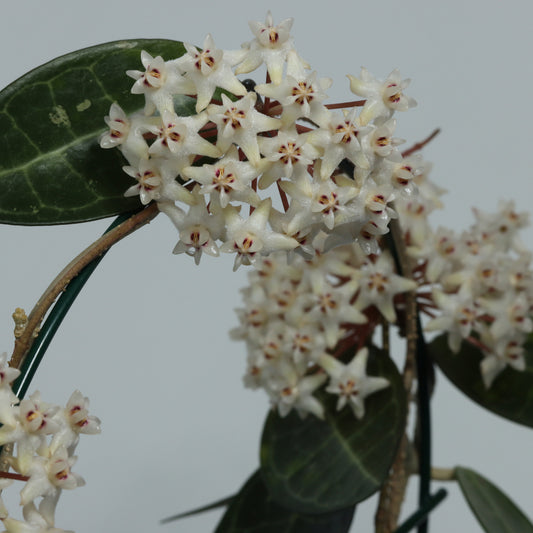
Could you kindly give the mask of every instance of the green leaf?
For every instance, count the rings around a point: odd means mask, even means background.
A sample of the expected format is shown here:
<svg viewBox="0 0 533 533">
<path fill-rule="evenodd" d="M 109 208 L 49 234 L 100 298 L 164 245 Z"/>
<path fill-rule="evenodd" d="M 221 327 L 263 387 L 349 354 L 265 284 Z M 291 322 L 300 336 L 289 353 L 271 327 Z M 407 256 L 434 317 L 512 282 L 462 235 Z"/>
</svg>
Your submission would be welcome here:
<svg viewBox="0 0 533 533">
<path fill-rule="evenodd" d="M 268 416 L 263 432 L 261 450 L 261 471 L 264 480 L 274 500 L 296 511 L 306 513 L 319 513 L 341 509 L 362 501 L 378 490 L 387 476 L 404 429 L 406 410 L 405 394 L 402 379 L 394 363 L 386 354 L 375 348 L 371 348 L 367 368 L 369 375 L 386 377 L 390 382 L 390 386 L 365 398 L 366 413 L 363 419 L 357 420 L 348 405 L 338 413 L 335 409 L 337 397 L 323 392 L 318 395 L 326 408 L 325 422 L 311 415 L 303 420 L 294 412 L 282 419 L 275 411 Z"/>
<path fill-rule="evenodd" d="M 168 40 L 139 39 L 108 43 L 76 51 L 53 60 L 27 73 L 0 92 L 0 222 L 12 224 L 58 224 L 87 221 L 129 211 L 140 206 L 139 198 L 124 198 L 124 191 L 135 182 L 120 169 L 126 163 L 117 149 L 100 149 L 98 141 L 100 134 L 108 129 L 103 120 L 109 113 L 110 104 L 116 101 L 128 113 L 144 108 L 144 96 L 130 93 L 134 80 L 126 75 L 126 69 L 143 70 L 140 58 L 141 49 L 168 60 L 182 55 L 185 51 L 182 43 Z M 179 113 L 189 115 L 194 112 L 194 100 L 186 95 L 178 99 Z"/>
<path fill-rule="evenodd" d="M 204 505 L 187 511 L 176 514 L 160 520 L 160 524 L 165 524 L 174 521 L 179 520 L 219 508 L 228 506 L 235 498 L 233 495 L 228 497 L 223 498 L 209 504 Z"/>
<path fill-rule="evenodd" d="M 458 466 L 455 470 L 456 478 L 468 504 L 486 533 L 533 533 L 533 525 L 520 509 L 497 487 L 484 477 L 472 470 Z"/>
<path fill-rule="evenodd" d="M 259 471 L 253 474 L 235 497 L 218 526 L 215 533 L 339 533 L 348 532 L 353 518 L 355 507 L 351 507 L 330 513 L 315 515 L 306 515 L 293 512 L 274 502 L 268 493 Z"/>
<path fill-rule="evenodd" d="M 447 335 L 443 334 L 432 341 L 428 346 L 429 352 L 438 366 L 446 376 L 454 385 L 475 402 L 496 414 L 508 419 L 526 426 L 533 427 L 533 339 L 530 335 L 525 345 L 525 351 L 526 369 L 522 372 L 509 367 L 505 368 L 496 378 L 489 389 L 485 388 L 481 377 L 480 364 L 483 356 L 480 350 L 468 343 L 463 342 L 459 353 L 455 354 L 450 351 L 447 342 Z"/>
</svg>

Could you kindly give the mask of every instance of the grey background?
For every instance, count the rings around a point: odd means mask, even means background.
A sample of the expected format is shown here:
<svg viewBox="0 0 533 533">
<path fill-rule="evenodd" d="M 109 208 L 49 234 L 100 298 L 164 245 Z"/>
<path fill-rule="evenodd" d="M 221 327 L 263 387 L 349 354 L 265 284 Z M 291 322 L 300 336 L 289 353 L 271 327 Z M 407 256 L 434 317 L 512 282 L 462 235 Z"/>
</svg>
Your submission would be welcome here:
<svg viewBox="0 0 533 533">
<path fill-rule="evenodd" d="M 92 412 L 103 419 L 103 435 L 87 438 L 80 444 L 76 471 L 84 476 L 88 486 L 61 496 L 56 526 L 82 533 L 168 531 L 195 533 L 211 531 L 221 512 L 160 527 L 158 519 L 235 492 L 258 464 L 258 443 L 267 405 L 265 396 L 242 388 L 245 346 L 229 341 L 227 331 L 237 323 L 232 309 L 240 305 L 238 290 L 245 282 L 245 269 L 231 273 L 232 258 L 204 259 L 198 269 L 189 258 L 170 254 L 178 237 L 169 221 L 162 217 L 113 248 L 71 310 L 33 383 L 49 401 L 63 403 L 76 387 L 91 398 Z M 6 85 L 27 71 L 57 56 L 90 45 L 123 38 L 162 37 L 202 44 L 205 34 L 211 31 L 218 47 L 231 49 L 252 38 L 246 21 L 263 19 L 270 8 L 276 22 L 291 15 L 296 18 L 292 33 L 299 51 L 319 74 L 334 79 L 329 101 L 351 99 L 345 74 L 358 75 L 362 65 L 381 78 L 397 67 L 413 81 L 408 93 L 420 102 L 415 110 L 399 116 L 397 135 L 414 143 L 440 125 L 443 133 L 423 152 L 434 164 L 432 179 L 448 190 L 444 209 L 433 217 L 433 223 L 460 230 L 472 222 L 471 205 L 494 211 L 499 198 L 515 198 L 519 210 L 529 210 L 532 191 L 531 138 L 533 70 L 531 64 L 533 3 L 526 1 L 449 0 L 445 2 L 415 0 L 371 2 L 268 2 L 264 4 L 234 0 L 218 3 L 169 2 L 50 0 L 2 3 L 0 44 L 4 47 L 0 83 Z M 531 494 L 533 433 L 472 405 L 440 375 L 434 403 L 434 464 L 440 466 L 469 465 L 499 484 L 532 516 Z M 106 228 L 109 220 L 74 226 L 44 228 L 0 227 L 0 351 L 12 349 L 11 314 L 17 305 L 28 310 L 58 271 Z M 449 484 L 450 496 L 433 514 L 431 532 L 480 531 L 456 487 Z M 359 506 L 352 531 L 370 531 L 375 502 L 374 498 Z M 405 505 L 404 517 L 414 509 L 413 489 Z M 523 238 L 533 248 L 533 232 L 529 230 Z"/>
</svg>

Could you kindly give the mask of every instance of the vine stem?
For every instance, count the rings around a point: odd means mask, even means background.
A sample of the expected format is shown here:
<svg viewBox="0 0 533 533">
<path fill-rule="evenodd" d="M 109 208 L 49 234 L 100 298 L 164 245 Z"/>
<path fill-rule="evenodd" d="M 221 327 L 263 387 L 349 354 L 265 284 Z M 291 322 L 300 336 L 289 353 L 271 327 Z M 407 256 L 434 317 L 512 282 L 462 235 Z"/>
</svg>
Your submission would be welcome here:
<svg viewBox="0 0 533 533">
<path fill-rule="evenodd" d="M 430 452 L 430 441 L 429 436 L 430 428 L 429 405 L 422 405 L 421 397 L 428 402 L 425 362 L 421 359 L 428 354 L 423 353 L 417 354 L 419 344 L 424 349 L 424 343 L 417 308 L 416 298 L 417 294 L 416 289 L 405 294 L 405 333 L 407 344 L 406 355 L 403 372 L 404 387 L 407 399 L 411 398 L 411 392 L 415 376 L 418 372 L 418 389 L 419 409 L 424 409 L 423 420 L 426 437 L 424 456 L 420 461 L 425 470 L 429 470 Z M 405 432 L 401 440 L 398 451 L 390 470 L 389 476 L 382 487 L 375 517 L 375 529 L 377 533 L 390 533 L 396 528 L 409 477 L 406 467 L 409 441 Z M 407 248 L 398 219 L 392 219 L 389 224 L 391 245 L 389 246 L 394 256 L 398 273 L 407 279 L 414 279 L 412 262 L 407 252 Z M 440 132 L 440 128 L 436 128 L 428 137 L 402 152 L 402 157 L 407 157 L 420 150 L 437 136 Z M 426 500 L 429 493 L 429 476 L 421 476 L 421 483 L 419 500 Z M 422 519 L 418 528 L 419 533 L 427 532 L 427 519 Z M 405 426 L 408 421 L 406 416 Z"/>
<path fill-rule="evenodd" d="M 0 471 L 0 478 L 10 479 L 15 480 L 27 482 L 30 478 L 29 476 L 22 475 L 5 471 Z"/>
<path fill-rule="evenodd" d="M 119 241 L 155 218 L 159 212 L 157 204 L 153 203 L 138 213 L 132 216 L 118 226 L 101 237 L 84 250 L 67 265 L 56 277 L 44 292 L 35 305 L 28 317 L 25 328 L 21 336 L 16 339 L 13 352 L 9 363 L 11 367 L 20 368 L 38 333 L 40 325 L 47 312 L 58 296 L 78 273 L 92 261 L 100 256 Z"/>
<path fill-rule="evenodd" d="M 397 526 L 398 521 L 408 479 L 408 475 L 405 468 L 407 455 L 408 439 L 405 433 L 402 438 L 388 478 L 381 489 L 378 507 L 375 517 L 375 527 L 376 533 L 391 533 Z M 415 374 L 415 360 L 418 336 L 417 324 L 416 289 L 405 293 L 405 328 L 407 344 L 406 355 L 403 372 L 403 379 L 406 396 L 410 398 Z M 412 279 L 412 268 L 411 261 L 408 255 L 401 228 L 397 219 L 392 219 L 389 226 L 400 273 L 404 277 Z"/>
<path fill-rule="evenodd" d="M 440 128 L 436 128 L 428 137 L 421 141 L 415 144 L 408 149 L 402 152 L 402 155 L 404 158 L 409 156 L 415 152 L 419 151 L 435 138 L 440 132 Z"/>
<path fill-rule="evenodd" d="M 406 293 L 405 298 L 405 330 L 407 344 L 406 355 L 403 372 L 404 387 L 409 396 L 411 391 L 415 374 L 415 358 L 418 338 L 417 323 L 417 318 L 416 289 Z M 413 279 L 413 272 L 411 259 L 408 254 L 401 227 L 397 219 L 392 219 L 390 223 L 390 229 L 392 237 L 397 253 L 402 276 L 409 279 Z"/>
</svg>

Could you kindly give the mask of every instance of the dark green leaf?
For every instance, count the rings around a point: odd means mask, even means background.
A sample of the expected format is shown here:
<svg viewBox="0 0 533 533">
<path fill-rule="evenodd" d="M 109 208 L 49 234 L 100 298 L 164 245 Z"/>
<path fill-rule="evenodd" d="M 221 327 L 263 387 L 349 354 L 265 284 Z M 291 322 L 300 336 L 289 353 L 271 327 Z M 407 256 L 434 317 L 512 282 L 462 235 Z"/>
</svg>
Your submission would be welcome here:
<svg viewBox="0 0 533 533">
<path fill-rule="evenodd" d="M 115 101 L 128 113 L 144 108 L 144 96 L 129 93 L 134 81 L 124 73 L 128 69 L 143 70 L 139 54 L 143 49 L 155 56 L 162 55 L 165 60 L 180 56 L 185 52 L 182 43 L 168 40 L 138 40 L 112 42 L 84 49 L 63 56 L 33 70 L 17 80 L 0 92 L 0 222 L 14 224 L 56 224 L 86 221 L 129 211 L 140 206 L 139 198 L 124 198 L 124 191 L 135 182 L 120 169 L 126 163 L 117 149 L 100 149 L 98 141 L 100 134 L 107 129 L 103 119 L 109 112 L 110 105 Z M 178 102 L 181 114 L 190 115 L 194 110 L 194 100 L 183 95 Z"/>
<path fill-rule="evenodd" d="M 472 470 L 458 466 L 455 470 L 456 478 L 468 504 L 486 533 L 533 533 L 533 526 L 529 520 L 519 508 L 497 487 L 484 477 Z"/>
<path fill-rule="evenodd" d="M 209 511 L 216 509 L 220 507 L 226 507 L 234 500 L 235 496 L 230 496 L 218 500 L 209 504 L 204 505 L 193 509 L 170 516 L 159 521 L 161 524 L 165 524 L 174 521 L 189 517 Z"/>
<path fill-rule="evenodd" d="M 463 341 L 460 352 L 455 354 L 449 350 L 447 342 L 447 335 L 445 334 L 434 339 L 428 346 L 429 353 L 442 371 L 452 383 L 475 402 L 496 414 L 518 423 L 528 426 L 533 428 L 533 344 L 531 334 L 525 345 L 526 370 L 522 372 L 509 367 L 505 368 L 496 378 L 489 389 L 485 388 L 481 377 L 480 364 L 483 356 L 480 350 Z"/>
<path fill-rule="evenodd" d="M 273 411 L 268 417 L 263 432 L 261 450 L 261 472 L 270 493 L 275 500 L 296 511 L 307 513 L 319 513 L 345 508 L 365 499 L 378 490 L 387 476 L 404 429 L 406 410 L 405 393 L 401 377 L 395 365 L 387 355 L 374 348 L 370 352 L 367 369 L 369 375 L 386 377 L 391 382 L 390 386 L 367 397 L 365 401 L 366 414 L 363 419 L 357 420 L 348 405 L 338 413 L 335 409 L 337 397 L 323 392 L 320 397 L 326 407 L 326 418 L 323 422 L 312 415 L 303 420 L 294 412 L 283 418 Z"/>
<path fill-rule="evenodd" d="M 227 510 L 214 533 L 341 533 L 349 531 L 355 508 L 351 507 L 330 513 L 315 515 L 306 515 L 293 512 L 274 502 L 268 493 L 259 471 L 257 471 L 244 485 Z"/>
</svg>

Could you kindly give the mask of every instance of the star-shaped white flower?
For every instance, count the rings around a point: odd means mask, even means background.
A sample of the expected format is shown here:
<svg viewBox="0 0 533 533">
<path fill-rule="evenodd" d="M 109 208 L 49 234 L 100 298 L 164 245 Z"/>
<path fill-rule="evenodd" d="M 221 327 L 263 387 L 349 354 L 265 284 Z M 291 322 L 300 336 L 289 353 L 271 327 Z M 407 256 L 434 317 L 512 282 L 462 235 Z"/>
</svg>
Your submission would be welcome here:
<svg viewBox="0 0 533 533">
<path fill-rule="evenodd" d="M 300 244 L 296 240 L 268 229 L 267 225 L 271 207 L 271 198 L 262 201 L 248 219 L 241 218 L 235 208 L 228 206 L 224 211 L 227 229 L 227 241 L 219 248 L 223 252 L 236 253 L 234 272 L 241 264 L 248 265 L 257 259 L 257 254 L 267 254 L 279 250 L 290 250 L 295 248 Z"/>
<path fill-rule="evenodd" d="M 327 96 L 325 92 L 332 84 L 331 78 L 324 78 L 316 79 L 316 72 L 308 73 L 303 72 L 299 75 L 288 75 L 277 85 L 273 83 L 262 84 L 255 86 L 255 91 L 263 96 L 279 101 L 283 107 L 283 111 L 281 117 L 284 127 L 290 127 L 300 118 L 307 118 L 320 125 L 327 122 L 330 111 L 321 103 Z"/>
<path fill-rule="evenodd" d="M 441 314 L 428 322 L 425 327 L 425 331 L 443 331 L 448 333 L 448 346 L 452 352 L 458 353 L 463 339 L 468 338 L 483 312 L 471 291 L 465 288 L 456 293 L 452 294 L 446 294 L 435 288 L 432 293 L 433 300 Z"/>
<path fill-rule="evenodd" d="M 259 113 L 255 108 L 257 96 L 256 92 L 252 92 L 235 102 L 222 93 L 222 106 L 212 104 L 208 109 L 209 118 L 218 126 L 218 136 L 217 145 L 223 153 L 234 143 L 240 147 L 252 165 L 257 166 L 260 160 L 259 147 L 257 137 L 257 133 L 278 129 L 281 125 L 281 120 Z"/>
<path fill-rule="evenodd" d="M 417 187 L 414 178 L 424 172 L 424 164 L 420 154 L 415 154 L 407 158 L 401 160 L 400 162 L 394 163 L 390 177 L 391 183 L 395 188 L 400 190 L 406 196 L 414 195 L 417 191 Z"/>
<path fill-rule="evenodd" d="M 197 113 L 206 108 L 209 104 L 217 87 L 223 88 L 235 95 L 241 96 L 246 94 L 248 90 L 238 81 L 231 68 L 239 63 L 244 55 L 244 51 L 230 52 L 216 49 L 212 36 L 208 33 L 203 44 L 203 50 L 199 50 L 191 44 L 183 43 L 188 53 L 174 61 L 181 71 L 186 73 L 186 77 L 196 86 L 192 93 L 197 95 L 196 109 Z"/>
<path fill-rule="evenodd" d="M 499 374 L 508 366 L 518 371 L 525 371 L 526 367 L 526 362 L 524 356 L 524 344 L 525 336 L 522 334 L 516 334 L 512 337 L 508 336 L 495 341 L 490 333 L 481 334 L 481 340 L 486 346 L 490 346 L 491 352 L 487 353 L 480 363 L 480 368 L 484 385 L 486 389 L 490 388 L 492 384 Z"/>
<path fill-rule="evenodd" d="M 128 70 L 126 74 L 136 80 L 131 90 L 132 94 L 144 94 L 146 99 L 145 108 L 144 112 L 147 116 L 153 114 L 156 109 L 161 113 L 165 110 L 173 110 L 173 94 L 190 94 L 194 92 L 194 85 L 180 74 L 172 63 L 165 62 L 161 56 L 153 57 L 144 50 L 141 53 L 141 60 L 146 71 Z"/>
<path fill-rule="evenodd" d="M 366 98 L 367 100 L 361 113 L 361 120 L 365 124 L 379 117 L 387 119 L 392 115 L 394 111 L 404 111 L 417 105 L 414 99 L 403 94 L 403 90 L 409 85 L 410 79 L 402 80 L 398 68 L 391 72 L 385 81 L 381 81 L 375 78 L 366 68 L 362 68 L 360 79 L 348 74 L 351 91 L 355 94 Z"/>
<path fill-rule="evenodd" d="M 221 207 L 225 208 L 230 201 L 240 201 L 255 206 L 259 204 L 260 200 L 258 195 L 250 186 L 251 181 L 258 176 L 259 170 L 248 162 L 240 161 L 237 146 L 232 146 L 223 158 L 212 165 L 206 164 L 201 167 L 190 166 L 182 170 L 182 175 L 203 185 L 198 194 L 209 194 L 211 198 L 219 201 Z"/>
<path fill-rule="evenodd" d="M 123 167 L 124 172 L 136 179 L 137 183 L 126 190 L 124 196 L 129 197 L 139 195 L 141 202 L 145 205 L 149 203 L 153 200 L 160 200 L 163 183 L 163 179 L 158 169 L 154 167 L 151 161 L 144 160 L 139 163 L 139 168 L 128 166 Z"/>
<path fill-rule="evenodd" d="M 309 295 L 309 301 L 311 305 L 309 312 L 309 317 L 317 321 L 317 327 L 323 330 L 328 349 L 333 349 L 339 340 L 342 333 L 341 324 L 349 323 L 354 324 L 361 324 L 367 322 L 367 317 L 353 305 L 351 298 L 356 289 L 347 286 L 337 287 L 330 284 L 326 278 L 324 272 L 320 273 L 316 273 L 320 275 L 315 278 L 312 288 L 312 294 Z"/>
<path fill-rule="evenodd" d="M 100 426 L 101 422 L 99 418 L 89 414 L 88 410 L 89 404 L 89 399 L 83 396 L 79 390 L 75 390 L 72 394 L 67 403 L 66 407 L 58 413 L 62 416 L 64 422 L 60 430 L 55 433 L 49 446 L 49 450 L 52 454 L 61 447 L 65 447 L 71 453 L 77 445 L 80 434 L 97 434 L 101 432 Z"/>
<path fill-rule="evenodd" d="M 161 56 L 153 57 L 150 54 L 143 50 L 141 53 L 141 61 L 146 71 L 128 70 L 126 74 L 136 80 L 131 92 L 134 94 L 143 94 L 150 90 L 162 88 L 166 80 L 167 71 L 165 62 Z"/>
<path fill-rule="evenodd" d="M 313 396 L 313 393 L 326 381 L 327 377 L 322 373 L 318 373 L 309 376 L 303 375 L 299 372 L 294 364 L 284 358 L 277 367 L 277 375 L 270 381 L 267 391 L 271 398 L 272 403 L 276 406 L 281 417 L 285 417 L 294 407 L 303 419 L 310 412 L 319 418 L 324 419 L 324 408 L 318 399 Z"/>
<path fill-rule="evenodd" d="M 152 125 L 151 117 L 147 117 L 142 113 L 135 113 L 128 117 L 118 104 L 113 103 L 110 108 L 109 115 L 103 118 L 109 129 L 100 136 L 100 146 L 105 149 L 117 147 L 132 166 L 137 164 L 139 160 L 148 158 L 148 145 L 143 136 L 149 130 Z"/>
<path fill-rule="evenodd" d="M 308 138 L 306 134 L 299 134 L 294 127 L 289 130 L 280 130 L 276 136 L 272 137 L 259 137 L 258 140 L 260 150 L 266 160 L 271 162 L 267 169 L 264 171 L 259 181 L 259 189 L 265 189 L 280 178 L 289 178 L 293 175 L 294 168 L 307 168 L 318 155 L 317 150 L 308 142 Z"/>
<path fill-rule="evenodd" d="M 174 162 L 173 166 L 179 172 L 184 166 L 188 166 L 189 162 L 189 156 L 194 155 L 200 155 L 215 158 L 222 155 L 217 147 L 199 135 L 199 130 L 208 122 L 209 118 L 205 112 L 191 117 L 179 117 L 174 112 L 166 111 L 162 115 L 162 119 L 160 124 L 150 127 L 148 130 L 157 135 L 157 139 L 153 142 L 149 149 L 150 154 L 171 158 Z"/>
<path fill-rule="evenodd" d="M 100 146 L 103 148 L 112 148 L 123 143 L 127 138 L 130 126 L 130 121 L 126 114 L 118 104 L 115 101 L 110 108 L 109 116 L 104 117 L 104 120 L 110 131 L 104 133 L 100 138 Z"/>
<path fill-rule="evenodd" d="M 310 133 L 309 138 L 309 142 L 322 152 L 322 160 L 320 172 L 321 179 L 325 179 L 329 178 L 342 160 L 346 158 L 356 166 L 367 170 L 370 166 L 369 162 L 363 151 L 360 141 L 364 135 L 366 135 L 372 130 L 369 128 L 360 124 L 356 108 L 351 111 L 345 111 L 343 118 L 338 114 L 331 112 L 328 115 L 328 121 L 323 127 Z"/>
<path fill-rule="evenodd" d="M 337 225 L 357 220 L 361 212 L 360 205 L 356 202 L 351 201 L 357 197 L 359 191 L 352 180 L 343 175 L 337 175 L 334 180 L 328 180 L 313 184 L 314 192 L 311 204 L 311 210 L 315 213 L 320 213 L 322 221 L 328 230 L 332 230 Z"/>
<path fill-rule="evenodd" d="M 73 489 L 85 484 L 85 479 L 70 470 L 78 458 L 74 456 L 69 456 L 65 447 L 60 447 L 50 457 L 36 456 L 33 460 L 28 472 L 30 478 L 21 492 L 21 504 L 25 505 L 39 497 L 54 498 L 61 489 Z"/>
<path fill-rule="evenodd" d="M 126 166 L 122 168 L 126 173 L 137 180 L 137 183 L 126 190 L 124 194 L 127 197 L 139 195 L 142 203 L 146 205 L 153 200 L 158 201 L 169 201 L 167 200 L 181 201 L 189 205 L 195 204 L 195 200 L 191 193 L 184 187 L 175 181 L 177 174 L 164 160 L 148 159 L 150 160 L 141 160 L 138 167 Z"/>
<path fill-rule="evenodd" d="M 370 305 L 375 305 L 387 320 L 392 323 L 396 321 L 396 315 L 393 300 L 395 295 L 407 291 L 415 290 L 418 287 L 415 281 L 400 276 L 394 273 L 394 266 L 392 258 L 387 252 L 383 252 L 378 258 L 375 263 L 369 260 L 362 266 L 362 274 L 360 282 L 360 291 L 356 301 L 358 308 L 363 310 Z"/>
<path fill-rule="evenodd" d="M 295 49 L 289 34 L 293 23 L 293 18 L 285 19 L 276 26 L 274 26 L 272 16 L 269 10 L 264 24 L 256 21 L 250 21 L 249 26 L 255 36 L 254 40 L 242 46 L 247 51 L 243 60 L 236 69 L 236 74 L 242 74 L 250 72 L 256 69 L 264 62 L 271 79 L 274 84 L 280 84 L 282 77 L 284 64 L 290 51 Z"/>
<path fill-rule="evenodd" d="M 406 141 L 402 139 L 392 137 L 396 124 L 396 120 L 392 118 L 381 124 L 370 134 L 370 146 L 375 154 L 392 162 L 400 162 L 402 158 L 401 154 L 396 147 Z"/>
<path fill-rule="evenodd" d="M 159 209 L 170 217 L 179 232 L 179 240 L 173 250 L 173 254 L 179 254 L 184 253 L 194 258 L 196 264 L 198 265 L 203 253 L 213 256 L 219 256 L 219 249 L 215 241 L 224 236 L 224 219 L 220 210 L 208 211 L 203 195 L 199 194 L 200 185 L 196 185 L 192 192 L 197 202 L 185 213 L 171 202 L 159 204 Z"/>
<path fill-rule="evenodd" d="M 330 376 L 330 381 L 326 391 L 339 396 L 337 404 L 337 410 L 341 409 L 348 403 L 355 415 L 359 420 L 365 415 L 364 398 L 390 385 L 389 381 L 386 378 L 367 376 L 366 372 L 366 368 L 368 356 L 368 349 L 365 347 L 358 351 L 350 363 L 344 364 L 328 354 L 323 354 L 319 359 L 319 363 L 322 367 Z"/>
</svg>

